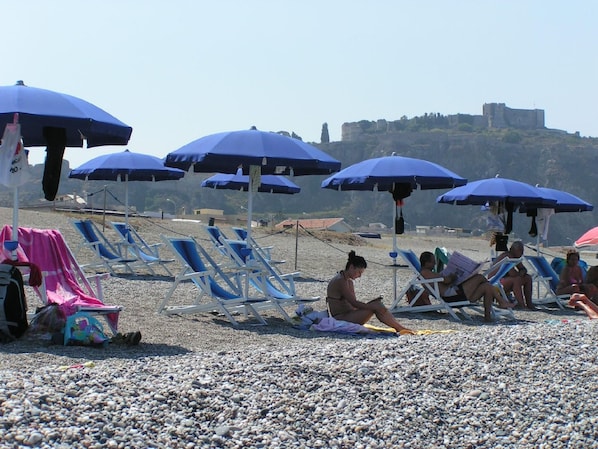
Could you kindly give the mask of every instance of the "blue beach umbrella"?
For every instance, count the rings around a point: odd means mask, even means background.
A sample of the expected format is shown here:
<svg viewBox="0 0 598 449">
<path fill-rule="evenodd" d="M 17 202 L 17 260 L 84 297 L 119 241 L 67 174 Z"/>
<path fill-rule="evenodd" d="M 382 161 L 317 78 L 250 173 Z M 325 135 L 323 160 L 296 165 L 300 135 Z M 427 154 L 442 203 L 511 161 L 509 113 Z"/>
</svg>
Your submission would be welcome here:
<svg viewBox="0 0 598 449">
<path fill-rule="evenodd" d="M 539 207 L 543 206 L 548 207 L 555 205 L 557 201 L 538 188 L 526 183 L 506 178 L 496 177 L 469 182 L 463 186 L 457 187 L 441 195 L 437 198 L 437 202 L 461 205 L 483 205 L 488 202 L 498 201 L 517 206 L 534 206 Z"/>
<path fill-rule="evenodd" d="M 572 194 L 565 191 L 544 187 L 536 187 L 548 197 L 555 199 L 557 203 L 549 207 L 556 213 L 567 212 L 576 212 L 593 211 L 593 205 Z"/>
<path fill-rule="evenodd" d="M 236 173 L 240 166 L 244 174 L 249 174 L 249 166 L 258 166 L 262 175 L 269 174 L 301 176 L 302 175 L 327 175 L 340 170 L 341 163 L 324 152 L 317 148 L 300 140 L 275 133 L 260 131 L 256 129 L 218 133 L 206 136 L 192 142 L 166 155 L 166 165 L 182 169 L 186 171 L 192 168 L 194 172 L 213 173 Z"/>
<path fill-rule="evenodd" d="M 125 221 L 128 227 L 128 181 L 158 181 L 177 180 L 183 177 L 185 172 L 181 170 L 165 166 L 163 160 L 157 157 L 145 154 L 132 152 L 128 150 L 122 152 L 99 156 L 70 171 L 69 178 L 85 180 L 120 181 L 125 183 Z"/>
<path fill-rule="evenodd" d="M 542 218 L 543 226 L 542 232 L 538 233 L 532 223 L 532 230 L 535 231 L 537 238 L 537 251 L 539 253 L 540 235 L 544 241 L 547 239 L 551 213 L 578 212 L 593 211 L 593 205 L 572 194 L 561 190 L 544 187 L 536 187 L 547 196 L 556 200 L 556 204 L 544 208 L 540 207 L 536 208 L 521 206 L 519 211 L 533 217 L 537 216 Z"/>
<path fill-rule="evenodd" d="M 403 184 L 411 190 L 422 189 L 420 190 L 451 188 L 457 186 L 461 186 L 467 183 L 466 179 L 447 169 L 435 163 L 420 159 L 392 155 L 384 157 L 368 159 L 352 165 L 329 177 L 322 182 L 321 187 L 339 190 L 374 190 L 391 192 L 396 189 L 398 184 Z"/>
<path fill-rule="evenodd" d="M 166 155 L 166 165 L 199 173 L 236 173 L 240 167 L 244 175 L 249 175 L 249 192 L 254 190 L 253 184 L 257 182 L 260 176 L 269 174 L 302 176 L 303 175 L 327 175 L 340 170 L 341 163 L 319 149 L 300 140 L 275 133 L 260 131 L 254 128 L 247 130 L 225 132 L 209 135 L 196 140 Z M 248 214 L 248 241 L 251 235 L 251 218 Z"/>
<path fill-rule="evenodd" d="M 82 147 L 85 141 L 87 148 L 108 145 L 126 145 L 130 139 L 132 128 L 98 107 L 80 98 L 49 90 L 27 86 L 22 81 L 18 81 L 14 86 L 0 86 L 0 128 L 3 129 L 7 123 L 12 123 L 14 114 L 18 112 L 24 146 L 46 146 L 48 142 L 48 128 L 59 128 L 64 129 L 64 143 L 66 147 Z"/>
<path fill-rule="evenodd" d="M 253 193 L 249 188 L 249 175 L 243 175 L 240 168 L 236 174 L 217 174 L 208 178 L 201 183 L 201 187 L 208 187 L 218 189 L 239 190 L 249 192 L 247 209 L 249 220 L 251 220 L 253 205 Z M 301 188 L 285 177 L 278 175 L 262 175 L 259 180 L 259 185 L 257 185 L 257 192 L 265 192 L 281 194 L 295 194 L 300 192 Z"/>
<path fill-rule="evenodd" d="M 46 200 L 51 201 L 55 199 L 59 184 L 64 151 L 66 147 L 91 147 L 107 145 L 124 145 L 128 143 L 133 129 L 97 106 L 76 97 L 53 91 L 26 86 L 21 80 L 12 86 L 0 86 L 0 130 L 4 130 L 8 124 L 18 124 L 24 145 L 28 147 L 46 146 L 46 156 L 42 184 Z M 15 186 L 13 213 L 13 238 L 16 242 L 18 221 L 18 190 Z"/>
<path fill-rule="evenodd" d="M 206 187 L 218 189 L 239 190 L 248 191 L 249 183 L 249 176 L 240 174 L 221 174 L 219 173 L 208 178 L 201 183 L 201 187 Z M 258 192 L 263 192 L 283 194 L 294 194 L 300 192 L 300 187 L 285 177 L 277 175 L 263 175 L 260 179 L 260 183 L 257 189 Z"/>
<path fill-rule="evenodd" d="M 526 183 L 506 178 L 495 177 L 470 182 L 463 186 L 457 187 L 441 195 L 437 198 L 437 202 L 460 205 L 484 205 L 487 203 L 498 202 L 507 213 L 507 222 L 505 226 L 505 233 L 508 234 L 512 231 L 512 222 L 513 212 L 518 208 L 532 208 L 545 207 L 549 208 L 554 206 L 557 201 L 550 195 L 536 187 Z"/>
<path fill-rule="evenodd" d="M 413 190 L 418 189 L 422 190 L 450 188 L 466 184 L 467 180 L 442 166 L 432 162 L 420 159 L 398 156 L 394 155 L 364 160 L 345 168 L 322 181 L 321 187 L 336 190 L 386 191 L 391 193 L 396 203 L 401 204 L 403 199 L 409 196 Z M 393 207 L 393 214 L 395 230 L 394 235 L 402 230 L 397 230 L 397 214 L 396 207 Z M 396 237 L 393 243 L 393 252 L 397 252 Z"/>
</svg>

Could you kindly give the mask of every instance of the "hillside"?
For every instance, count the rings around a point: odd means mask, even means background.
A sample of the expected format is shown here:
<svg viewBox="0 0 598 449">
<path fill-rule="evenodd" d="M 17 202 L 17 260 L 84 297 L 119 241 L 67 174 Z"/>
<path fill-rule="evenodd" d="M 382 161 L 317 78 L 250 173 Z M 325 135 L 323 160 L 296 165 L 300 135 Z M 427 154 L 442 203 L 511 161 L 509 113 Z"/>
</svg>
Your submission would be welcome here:
<svg viewBox="0 0 598 449">
<path fill-rule="evenodd" d="M 568 191 L 598 206 L 598 187 L 595 163 L 598 152 L 598 140 L 549 129 L 481 129 L 465 126 L 413 130 L 409 129 L 379 131 L 371 128 L 363 121 L 364 132 L 354 135 L 347 141 L 314 144 L 340 161 L 344 167 L 368 158 L 396 154 L 437 162 L 471 181 L 497 175 L 539 185 Z M 342 216 L 355 228 L 377 221 L 391 226 L 392 206 L 391 194 L 379 192 L 338 192 L 321 189 L 322 176 L 306 176 L 293 179 L 303 189 L 300 195 L 257 194 L 254 200 L 254 211 L 257 218 L 275 221 L 290 217 Z M 243 214 L 247 197 L 245 193 L 199 188 L 200 182 L 209 174 L 193 174 L 178 182 L 130 183 L 130 205 L 140 211 L 160 211 L 181 213 L 183 208 L 189 213 L 197 208 L 219 208 L 230 214 Z M 478 207 L 437 204 L 434 199 L 444 191 L 416 191 L 407 199 L 403 208 L 408 230 L 416 225 L 444 226 L 477 229 L 485 229 L 485 216 Z M 67 178 L 69 167 L 65 160 L 59 194 L 86 194 L 94 207 L 101 208 L 104 200 L 103 186 L 107 185 L 106 203 L 109 208 L 124 204 L 124 188 L 119 183 L 84 182 Z M 597 223 L 595 212 L 560 214 L 552 218 L 549 239 L 550 245 L 566 245 Z M 36 181 L 20 189 L 20 203 L 26 206 L 36 203 L 42 197 L 41 184 L 42 166 L 35 166 Z M 522 214 L 515 214 L 514 231 L 519 237 L 532 241 L 527 235 L 531 220 Z M 10 207 L 12 203 L 12 192 L 2 187 L 0 191 L 0 205 Z"/>
</svg>

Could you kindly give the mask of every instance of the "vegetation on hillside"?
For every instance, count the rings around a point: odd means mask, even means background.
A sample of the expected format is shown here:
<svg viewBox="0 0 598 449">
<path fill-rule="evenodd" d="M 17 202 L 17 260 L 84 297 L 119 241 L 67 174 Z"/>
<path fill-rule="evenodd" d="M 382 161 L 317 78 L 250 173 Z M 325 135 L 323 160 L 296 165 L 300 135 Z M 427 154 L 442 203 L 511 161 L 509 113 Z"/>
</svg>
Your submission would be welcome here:
<svg viewBox="0 0 598 449">
<path fill-rule="evenodd" d="M 598 148 L 598 139 L 581 137 L 554 130 L 478 129 L 468 124 L 464 114 L 458 127 L 447 127 L 447 118 L 439 114 L 428 114 L 413 119 L 402 118 L 403 129 L 390 132 L 366 132 L 356 141 L 319 143 L 315 145 L 342 162 L 343 168 L 365 159 L 395 154 L 434 161 L 470 180 L 499 176 L 567 191 L 598 206 L 598 186 L 595 162 Z M 303 176 L 292 179 L 303 189 L 299 195 L 254 194 L 254 214 L 257 218 L 276 221 L 288 218 L 343 216 L 356 229 L 374 222 L 392 226 L 393 201 L 389 192 L 339 192 L 319 188 L 324 176 Z M 188 174 L 183 180 L 154 183 L 130 182 L 129 203 L 138 211 L 164 211 L 190 214 L 194 209 L 205 208 L 223 209 L 226 214 L 245 214 L 247 193 L 200 188 L 200 182 L 211 174 Z M 443 191 L 415 191 L 405 202 L 403 210 L 408 229 L 417 225 L 442 226 L 485 230 L 485 216 L 479 207 L 438 204 L 434 201 Z M 67 178 L 69 169 L 65 161 L 58 195 L 73 193 L 88 197 L 95 208 L 103 208 L 103 185 L 107 186 L 107 208 L 121 207 L 124 202 L 124 186 L 114 182 L 84 182 Z M 549 245 L 568 245 L 589 228 L 596 225 L 596 212 L 559 214 L 551 219 Z M 20 202 L 24 205 L 33 204 L 43 197 L 41 186 L 42 165 L 34 168 L 35 179 L 30 185 L 20 188 Z M 520 237 L 533 241 L 527 236 L 531 219 L 517 212 L 514 221 L 514 231 Z M 12 207 L 12 190 L 0 187 L 0 205 Z M 327 133 L 327 126 L 321 131 L 324 138 Z M 366 131 L 369 122 L 363 121 Z"/>
</svg>

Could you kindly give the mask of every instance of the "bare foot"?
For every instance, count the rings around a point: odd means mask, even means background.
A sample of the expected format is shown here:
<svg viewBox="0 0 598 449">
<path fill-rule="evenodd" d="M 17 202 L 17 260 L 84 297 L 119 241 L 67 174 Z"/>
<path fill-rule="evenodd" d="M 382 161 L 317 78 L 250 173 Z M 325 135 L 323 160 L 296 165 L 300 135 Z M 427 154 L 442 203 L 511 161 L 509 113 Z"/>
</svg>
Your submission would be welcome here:
<svg viewBox="0 0 598 449">
<path fill-rule="evenodd" d="M 404 329 L 399 330 L 399 334 L 402 335 L 415 335 L 415 332 L 412 330 L 406 328 L 402 328 Z"/>
<path fill-rule="evenodd" d="M 502 300 L 503 301 L 499 301 L 498 304 L 499 308 L 504 309 L 511 309 L 517 306 L 517 303 L 514 303 Z"/>
</svg>

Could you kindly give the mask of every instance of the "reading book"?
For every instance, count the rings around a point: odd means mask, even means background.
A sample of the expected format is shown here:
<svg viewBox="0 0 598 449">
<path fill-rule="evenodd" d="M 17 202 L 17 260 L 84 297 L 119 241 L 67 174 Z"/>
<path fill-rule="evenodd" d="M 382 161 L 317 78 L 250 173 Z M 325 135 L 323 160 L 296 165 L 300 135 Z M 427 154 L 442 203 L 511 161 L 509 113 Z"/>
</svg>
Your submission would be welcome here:
<svg viewBox="0 0 598 449">
<path fill-rule="evenodd" d="M 480 271 L 485 262 L 477 262 L 460 253 L 455 251 L 451 255 L 445 268 L 439 274 L 444 277 L 455 273 L 457 277 L 453 285 L 459 285 Z"/>
</svg>

